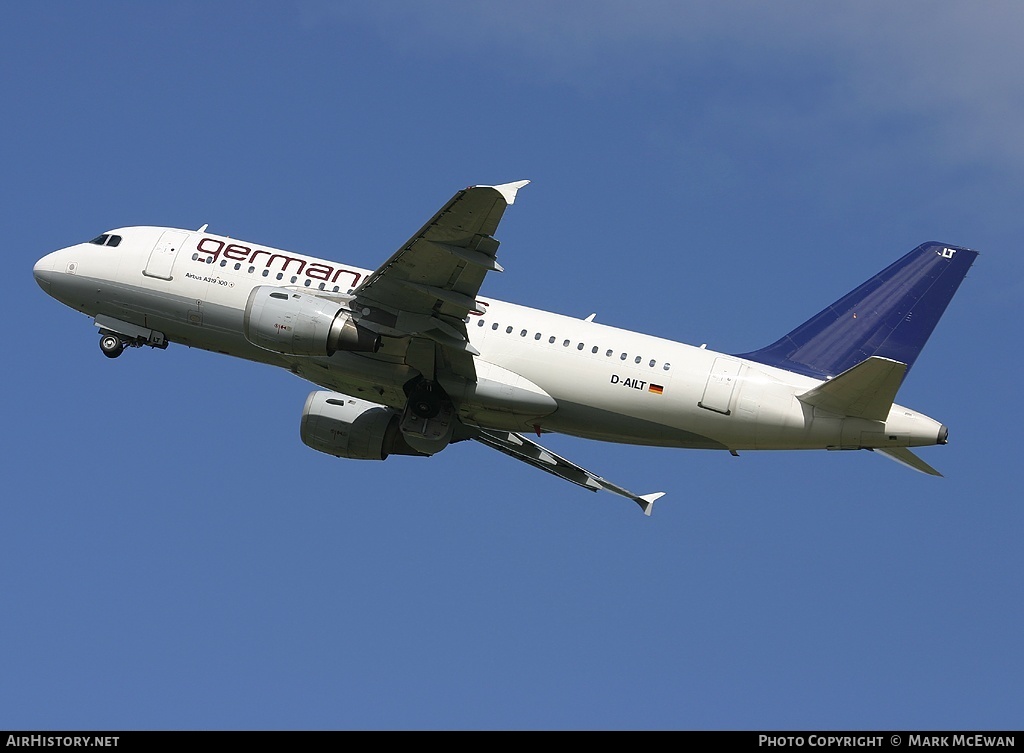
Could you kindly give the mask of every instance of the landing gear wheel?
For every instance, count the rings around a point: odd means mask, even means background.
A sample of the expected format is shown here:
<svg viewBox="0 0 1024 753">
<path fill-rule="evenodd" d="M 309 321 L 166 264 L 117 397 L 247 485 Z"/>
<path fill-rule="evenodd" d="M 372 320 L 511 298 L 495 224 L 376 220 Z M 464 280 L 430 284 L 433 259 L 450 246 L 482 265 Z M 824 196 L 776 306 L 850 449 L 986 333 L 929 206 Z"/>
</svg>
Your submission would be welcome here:
<svg viewBox="0 0 1024 753">
<path fill-rule="evenodd" d="M 125 347 L 125 343 L 117 336 L 112 334 L 102 335 L 99 343 L 102 353 L 109 358 L 116 358 L 122 353 Z"/>
<path fill-rule="evenodd" d="M 419 390 L 412 396 L 410 408 L 412 412 L 420 418 L 429 419 L 436 417 L 440 412 L 442 406 L 441 399 L 435 394 L 428 390 Z"/>
</svg>

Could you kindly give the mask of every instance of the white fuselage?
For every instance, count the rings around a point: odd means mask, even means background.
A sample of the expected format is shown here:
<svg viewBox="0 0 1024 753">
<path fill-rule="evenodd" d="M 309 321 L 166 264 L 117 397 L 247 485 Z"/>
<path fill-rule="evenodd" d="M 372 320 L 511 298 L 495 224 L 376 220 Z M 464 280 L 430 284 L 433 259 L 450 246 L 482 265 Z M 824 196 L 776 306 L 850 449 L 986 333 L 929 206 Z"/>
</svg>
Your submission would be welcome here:
<svg viewBox="0 0 1024 753">
<path fill-rule="evenodd" d="M 464 422 L 499 429 L 549 431 L 602 440 L 649 445 L 719 449 L 802 449 L 924 446 L 938 443 L 942 426 L 932 419 L 894 404 L 885 422 L 829 414 L 796 398 L 818 384 L 818 380 L 729 355 L 562 315 L 479 297 L 480 314 L 470 314 L 466 325 L 470 343 L 479 353 L 476 370 L 500 386 L 535 389 L 552 397 L 558 408 L 543 416 L 483 409 L 467 399 L 458 408 Z M 291 356 L 256 347 L 243 335 L 243 315 L 251 289 L 263 285 L 287 287 L 325 296 L 346 297 L 371 271 L 201 232 L 152 227 L 132 227 L 109 231 L 122 239 L 115 248 L 85 242 L 46 255 L 35 267 L 36 278 L 50 295 L 82 312 L 162 333 L 168 341 L 284 367 L 323 387 L 401 410 L 406 398 L 401 386 L 417 375 L 404 362 L 397 347 L 370 354 L 341 351 L 329 357 Z"/>
</svg>

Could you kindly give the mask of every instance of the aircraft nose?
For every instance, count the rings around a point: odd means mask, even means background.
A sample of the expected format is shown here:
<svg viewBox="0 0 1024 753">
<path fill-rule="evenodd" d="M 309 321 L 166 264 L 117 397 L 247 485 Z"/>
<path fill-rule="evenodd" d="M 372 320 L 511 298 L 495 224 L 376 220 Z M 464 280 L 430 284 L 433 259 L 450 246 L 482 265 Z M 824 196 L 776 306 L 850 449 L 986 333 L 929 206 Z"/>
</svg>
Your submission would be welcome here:
<svg viewBox="0 0 1024 753">
<path fill-rule="evenodd" d="M 54 273 L 54 254 L 52 253 L 43 257 L 36 262 L 33 268 L 33 274 L 37 282 L 46 293 L 50 294 L 50 286 Z"/>
</svg>

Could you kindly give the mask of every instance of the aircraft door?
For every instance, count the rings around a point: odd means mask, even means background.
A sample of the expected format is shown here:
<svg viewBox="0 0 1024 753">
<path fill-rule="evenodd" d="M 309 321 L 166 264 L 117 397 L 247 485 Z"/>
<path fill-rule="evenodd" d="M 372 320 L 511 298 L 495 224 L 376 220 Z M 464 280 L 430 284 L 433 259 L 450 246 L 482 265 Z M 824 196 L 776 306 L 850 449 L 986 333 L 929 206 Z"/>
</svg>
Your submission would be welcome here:
<svg viewBox="0 0 1024 753">
<path fill-rule="evenodd" d="M 741 363 L 733 358 L 716 358 L 712 369 L 709 375 L 703 395 L 698 405 L 703 408 L 727 415 L 730 414 L 730 402 L 738 379 Z"/>
<path fill-rule="evenodd" d="M 168 230 L 163 233 L 151 252 L 143 273 L 147 276 L 165 280 L 172 280 L 172 268 L 178 251 L 189 235 L 189 231 L 173 230 Z"/>
</svg>

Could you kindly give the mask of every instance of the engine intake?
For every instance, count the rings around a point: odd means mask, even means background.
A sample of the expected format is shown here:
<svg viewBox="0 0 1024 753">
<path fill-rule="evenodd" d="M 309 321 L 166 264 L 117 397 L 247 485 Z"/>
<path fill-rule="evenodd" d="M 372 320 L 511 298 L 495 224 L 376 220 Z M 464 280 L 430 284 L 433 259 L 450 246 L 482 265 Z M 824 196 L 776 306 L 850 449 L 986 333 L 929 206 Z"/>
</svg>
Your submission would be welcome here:
<svg viewBox="0 0 1024 753">
<path fill-rule="evenodd" d="M 380 348 L 380 336 L 356 324 L 350 312 L 337 302 L 317 296 L 274 286 L 258 286 L 250 293 L 244 313 L 243 330 L 246 339 L 255 345 L 272 351 L 294 355 L 333 355 L 336 351 L 375 352 Z"/>
<path fill-rule="evenodd" d="M 421 456 L 425 454 L 414 449 L 407 443 L 399 427 L 399 415 L 388 407 L 327 391 L 314 391 L 307 397 L 301 420 L 300 435 L 303 442 L 315 450 L 339 457 L 354 459 L 383 460 L 392 454 Z"/>
</svg>

